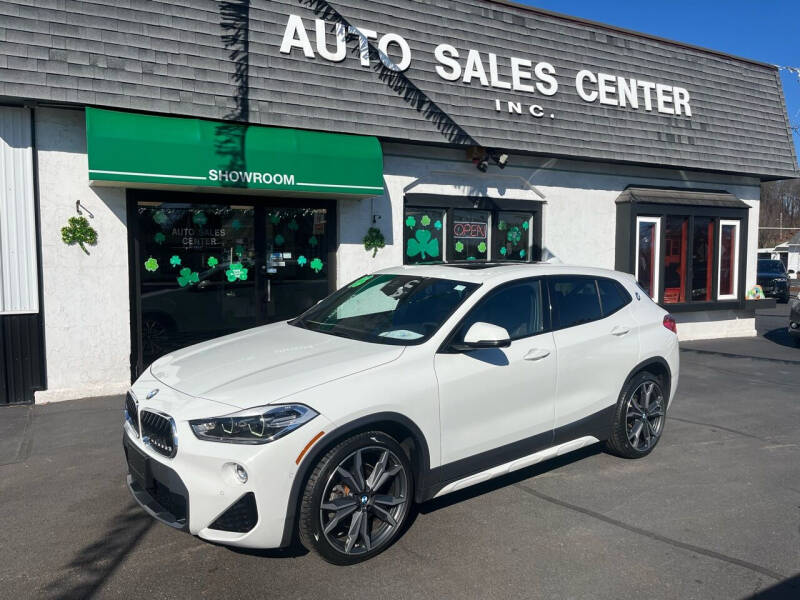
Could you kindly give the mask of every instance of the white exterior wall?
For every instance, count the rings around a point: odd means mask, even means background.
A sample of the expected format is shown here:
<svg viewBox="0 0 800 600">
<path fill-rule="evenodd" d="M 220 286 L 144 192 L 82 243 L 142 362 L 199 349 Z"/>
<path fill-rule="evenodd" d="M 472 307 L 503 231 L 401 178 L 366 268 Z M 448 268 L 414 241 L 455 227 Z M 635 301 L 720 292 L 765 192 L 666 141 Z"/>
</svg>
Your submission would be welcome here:
<svg viewBox="0 0 800 600">
<path fill-rule="evenodd" d="M 81 397 L 121 393 L 130 383 L 130 324 L 127 234 L 124 188 L 89 188 L 84 111 L 36 108 L 35 119 L 40 198 L 45 338 L 48 390 L 34 394 L 37 403 Z M 61 230 L 76 213 L 77 199 L 95 216 L 88 221 L 98 233 L 98 245 L 89 248 L 90 255 L 86 255 L 79 246 L 66 246 L 61 239 Z"/>
<path fill-rule="evenodd" d="M 337 284 L 341 286 L 365 273 L 403 262 L 403 202 L 406 191 L 431 191 L 451 195 L 487 195 L 512 199 L 536 196 L 531 191 L 530 185 L 544 195 L 542 240 L 544 257 L 554 257 L 564 263 L 613 269 L 615 265 L 616 198 L 631 185 L 714 189 L 729 191 L 752 207 L 749 213 L 746 289 L 755 284 L 756 271 L 760 185 L 757 179 L 678 170 L 579 162 L 556 159 L 512 156 L 505 170 L 493 166 L 483 175 L 467 160 L 465 151 L 386 144 L 384 148 L 384 196 L 369 200 L 343 200 L 339 202 L 340 225 Z M 701 313 L 677 313 L 681 340 L 756 335 L 754 314 L 747 311 L 708 311 Z M 364 250 L 361 240 L 372 223 L 373 214 L 388 243 L 374 258 Z"/>
</svg>

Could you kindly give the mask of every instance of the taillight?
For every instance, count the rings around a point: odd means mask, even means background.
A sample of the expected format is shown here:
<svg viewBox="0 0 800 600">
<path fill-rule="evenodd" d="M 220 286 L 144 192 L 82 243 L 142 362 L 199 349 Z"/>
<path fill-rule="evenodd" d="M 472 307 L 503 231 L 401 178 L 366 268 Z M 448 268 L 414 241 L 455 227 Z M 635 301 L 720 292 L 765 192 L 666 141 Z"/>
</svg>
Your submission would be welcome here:
<svg viewBox="0 0 800 600">
<path fill-rule="evenodd" d="M 668 329 L 677 335 L 677 324 L 674 318 L 670 314 L 666 314 L 663 319 L 663 323 L 664 327 Z"/>
</svg>

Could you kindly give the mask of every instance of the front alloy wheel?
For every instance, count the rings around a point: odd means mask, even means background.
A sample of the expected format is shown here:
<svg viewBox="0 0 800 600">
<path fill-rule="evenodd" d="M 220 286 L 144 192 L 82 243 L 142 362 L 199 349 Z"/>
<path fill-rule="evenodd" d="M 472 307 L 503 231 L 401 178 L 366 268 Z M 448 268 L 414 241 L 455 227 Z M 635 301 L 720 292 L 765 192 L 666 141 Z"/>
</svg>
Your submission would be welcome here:
<svg viewBox="0 0 800 600">
<path fill-rule="evenodd" d="M 408 516 L 413 495 L 413 481 L 408 456 L 393 438 L 381 432 L 369 432 L 355 436 L 336 446 L 320 459 L 309 480 L 301 503 L 300 538 L 304 545 L 317 551 L 327 560 L 336 564 L 352 564 L 371 557 L 388 547 L 400 534 Z"/>
</svg>

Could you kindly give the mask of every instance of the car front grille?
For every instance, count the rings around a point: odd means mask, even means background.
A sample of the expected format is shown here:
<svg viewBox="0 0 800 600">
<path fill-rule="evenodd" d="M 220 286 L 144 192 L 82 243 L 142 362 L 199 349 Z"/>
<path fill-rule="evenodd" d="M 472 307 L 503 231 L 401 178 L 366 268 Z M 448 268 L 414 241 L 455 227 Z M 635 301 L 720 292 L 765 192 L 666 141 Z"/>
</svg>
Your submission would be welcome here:
<svg viewBox="0 0 800 600">
<path fill-rule="evenodd" d="M 125 403 L 126 418 L 138 436 L 140 433 L 138 411 L 138 407 L 136 401 L 131 392 L 127 392 Z"/>
<path fill-rule="evenodd" d="M 174 457 L 177 451 L 177 441 L 174 435 L 174 421 L 168 416 L 146 410 L 141 410 L 140 416 L 142 441 L 158 453 L 170 458 Z"/>
</svg>

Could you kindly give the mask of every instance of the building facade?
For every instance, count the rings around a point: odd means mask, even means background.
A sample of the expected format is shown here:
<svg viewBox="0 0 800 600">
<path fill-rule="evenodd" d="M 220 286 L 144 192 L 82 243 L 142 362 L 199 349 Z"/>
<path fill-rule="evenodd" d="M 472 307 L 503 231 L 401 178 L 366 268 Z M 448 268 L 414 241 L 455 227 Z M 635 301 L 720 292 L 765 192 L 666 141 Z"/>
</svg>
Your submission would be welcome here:
<svg viewBox="0 0 800 600">
<path fill-rule="evenodd" d="M 338 287 L 379 267 L 435 261 L 556 261 L 624 270 L 636 274 L 645 292 L 676 315 L 682 339 L 754 335 L 754 303 L 745 297 L 755 280 L 760 182 L 797 176 L 797 164 L 776 67 L 583 20 L 498 1 L 234 0 L 0 1 L 0 403 L 56 400 L 121 392 L 155 357 L 179 347 L 237 330 L 292 317 Z"/>
</svg>

